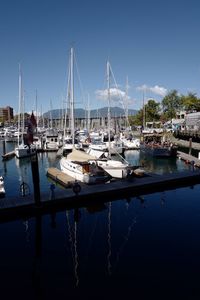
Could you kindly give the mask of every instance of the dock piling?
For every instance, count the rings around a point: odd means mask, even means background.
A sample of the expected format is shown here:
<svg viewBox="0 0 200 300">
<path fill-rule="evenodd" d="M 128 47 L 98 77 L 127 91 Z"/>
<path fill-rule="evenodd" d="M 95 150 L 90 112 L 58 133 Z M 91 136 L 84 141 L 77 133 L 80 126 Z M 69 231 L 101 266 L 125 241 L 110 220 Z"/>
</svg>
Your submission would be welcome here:
<svg viewBox="0 0 200 300">
<path fill-rule="evenodd" d="M 32 175 L 34 190 L 34 195 L 35 205 L 38 207 L 42 206 L 41 205 L 40 189 L 39 174 L 38 161 L 37 152 L 36 155 L 31 156 L 31 163 Z"/>
<path fill-rule="evenodd" d="M 191 155 L 192 145 L 192 138 L 190 138 L 189 141 L 189 155 Z"/>
</svg>

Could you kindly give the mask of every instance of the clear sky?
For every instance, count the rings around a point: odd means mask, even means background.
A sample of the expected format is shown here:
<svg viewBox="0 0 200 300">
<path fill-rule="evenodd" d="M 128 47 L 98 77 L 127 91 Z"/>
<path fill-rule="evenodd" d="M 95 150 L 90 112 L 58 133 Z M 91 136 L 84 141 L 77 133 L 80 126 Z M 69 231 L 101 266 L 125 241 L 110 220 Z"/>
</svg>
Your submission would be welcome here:
<svg viewBox="0 0 200 300">
<path fill-rule="evenodd" d="M 75 107 L 85 108 L 89 97 L 91 109 L 97 109 L 107 105 L 105 99 L 100 99 L 106 86 L 106 61 L 109 60 L 118 86 L 121 92 L 125 91 L 126 79 L 128 77 L 129 108 L 138 109 L 142 108 L 143 89 L 145 88 L 145 99 L 152 97 L 159 102 L 167 92 L 175 88 L 182 94 L 193 92 L 200 96 L 200 0 L 194 0 L 97 0 L 0 0 L 0 108 L 8 105 L 18 112 L 18 68 L 20 62 L 23 75 L 23 86 L 25 93 L 25 111 L 35 110 L 36 104 L 36 89 L 37 91 L 37 108 L 43 112 L 53 109 L 61 108 L 66 97 L 68 65 L 70 47 L 74 46 L 78 70 L 76 78 L 80 78 L 79 83 L 75 81 Z M 116 98 L 112 105 L 118 105 Z"/>
</svg>

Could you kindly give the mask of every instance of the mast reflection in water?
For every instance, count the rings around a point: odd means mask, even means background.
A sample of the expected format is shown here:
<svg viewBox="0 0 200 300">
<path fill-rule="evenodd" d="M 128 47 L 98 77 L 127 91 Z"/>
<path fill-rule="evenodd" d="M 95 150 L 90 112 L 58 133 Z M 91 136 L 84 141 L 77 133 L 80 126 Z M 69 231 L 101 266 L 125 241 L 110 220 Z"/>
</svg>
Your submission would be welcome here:
<svg viewBox="0 0 200 300">
<path fill-rule="evenodd" d="M 175 299 L 200 299 L 199 283 L 200 275 L 200 241 L 199 237 L 200 221 L 200 205 L 199 201 L 200 185 L 191 186 L 147 195 L 143 195 L 143 190 L 139 197 L 131 197 L 111 202 L 109 198 L 102 199 L 102 203 L 97 203 L 93 199 L 90 206 L 65 211 L 57 212 L 42 216 L 0 224 L 0 236 L 1 240 L 0 255 L 0 273 L 1 295 L 2 299 L 84 299 L 93 299 L 98 298 L 105 299 L 122 298 L 148 299 L 152 297 Z M 0 168 L 1 173 L 4 177 L 7 197 L 15 195 L 19 192 L 19 185 L 23 179 L 30 187 L 30 193 L 33 193 L 31 166 L 30 161 L 16 162 L 14 158 L 6 162 L 1 161 Z M 46 178 L 46 171 L 49 165 L 57 167 L 58 159 L 51 153 L 49 160 L 48 154 L 38 154 L 41 192 L 50 192 L 51 181 Z M 174 161 L 160 160 L 156 161 L 148 161 L 146 166 L 151 172 L 154 168 L 157 173 L 185 170 L 191 167 L 178 160 Z M 135 164 L 141 165 L 141 158 L 138 151 L 135 157 L 133 152 L 127 152 L 128 159 L 136 162 Z"/>
</svg>

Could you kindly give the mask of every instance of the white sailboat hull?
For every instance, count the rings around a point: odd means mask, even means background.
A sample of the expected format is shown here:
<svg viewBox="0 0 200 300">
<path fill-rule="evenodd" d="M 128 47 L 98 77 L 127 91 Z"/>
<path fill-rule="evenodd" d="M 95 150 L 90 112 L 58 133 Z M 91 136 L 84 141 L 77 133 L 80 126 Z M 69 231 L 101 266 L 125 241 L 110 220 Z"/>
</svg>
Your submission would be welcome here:
<svg viewBox="0 0 200 300">
<path fill-rule="evenodd" d="M 97 160 L 97 162 L 98 166 L 99 166 L 105 170 L 108 174 L 114 178 L 126 178 L 128 174 L 128 165 L 123 163 L 119 161 L 111 160 Z"/>
<path fill-rule="evenodd" d="M 93 184 L 97 183 L 104 182 L 108 181 L 109 177 L 104 175 L 93 174 L 88 172 L 85 172 L 83 166 L 70 160 L 65 157 L 62 157 L 60 161 L 60 165 L 61 171 L 78 181 L 88 184 Z M 90 165 L 89 163 L 88 166 Z"/>
<path fill-rule="evenodd" d="M 36 149 L 35 145 L 30 145 L 30 147 L 27 145 L 22 144 L 20 145 L 19 146 L 15 148 L 15 153 L 16 157 L 20 159 L 21 158 L 28 157 L 36 154 Z"/>
</svg>

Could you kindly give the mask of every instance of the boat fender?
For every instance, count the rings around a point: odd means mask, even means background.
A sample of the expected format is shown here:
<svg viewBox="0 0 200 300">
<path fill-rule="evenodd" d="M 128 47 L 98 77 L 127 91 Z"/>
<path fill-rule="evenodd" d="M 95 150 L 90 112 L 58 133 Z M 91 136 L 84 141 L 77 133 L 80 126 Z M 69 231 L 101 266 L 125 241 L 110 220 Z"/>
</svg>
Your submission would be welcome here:
<svg viewBox="0 0 200 300">
<path fill-rule="evenodd" d="M 80 193 L 81 189 L 81 187 L 78 182 L 75 182 L 73 186 L 73 192 L 77 195 Z"/>
</svg>

